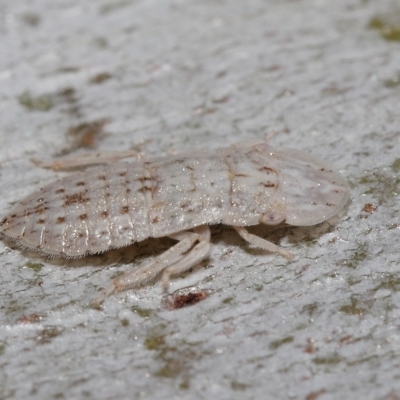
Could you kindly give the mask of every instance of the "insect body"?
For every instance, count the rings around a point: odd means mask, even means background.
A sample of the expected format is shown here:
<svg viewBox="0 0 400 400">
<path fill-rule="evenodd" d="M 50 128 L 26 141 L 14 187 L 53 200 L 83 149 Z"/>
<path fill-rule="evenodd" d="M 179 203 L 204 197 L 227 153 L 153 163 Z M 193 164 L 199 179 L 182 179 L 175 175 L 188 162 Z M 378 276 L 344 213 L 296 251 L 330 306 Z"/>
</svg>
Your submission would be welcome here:
<svg viewBox="0 0 400 400">
<path fill-rule="evenodd" d="M 241 144 L 211 152 L 204 151 L 187 155 L 161 158 L 143 162 L 119 162 L 92 168 L 69 176 L 48 185 L 24 199 L 0 221 L 0 233 L 24 246 L 52 256 L 79 257 L 106 251 L 113 248 L 123 247 L 150 237 L 156 238 L 166 236 L 176 239 L 178 243 L 154 260 L 116 279 L 100 298 L 99 302 L 116 290 L 120 291 L 143 284 L 162 272 L 164 287 L 168 286 L 169 276 L 183 272 L 207 257 L 210 251 L 210 231 L 208 225 L 221 223 L 234 227 L 245 240 L 261 248 L 292 258 L 291 253 L 272 243 L 249 233 L 244 227 L 259 224 L 275 225 L 283 222 L 296 226 L 306 226 L 320 223 L 335 215 L 347 202 L 349 190 L 345 179 L 322 162 L 296 150 L 276 150 L 264 142 Z"/>
</svg>

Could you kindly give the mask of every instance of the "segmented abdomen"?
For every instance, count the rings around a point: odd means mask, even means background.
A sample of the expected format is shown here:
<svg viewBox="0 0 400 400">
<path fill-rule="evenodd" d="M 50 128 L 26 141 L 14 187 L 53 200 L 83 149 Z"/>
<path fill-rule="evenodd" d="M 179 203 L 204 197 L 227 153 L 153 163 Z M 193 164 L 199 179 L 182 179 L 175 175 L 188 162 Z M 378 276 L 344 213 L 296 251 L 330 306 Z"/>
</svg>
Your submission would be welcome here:
<svg viewBox="0 0 400 400">
<path fill-rule="evenodd" d="M 149 237 L 150 229 L 148 222 L 145 195 L 142 188 L 146 181 L 146 172 L 140 163 L 118 163 L 107 166 L 102 166 L 90 169 L 61 179 L 45 187 L 22 200 L 9 214 L 2 222 L 1 230 L 8 236 L 15 239 L 24 246 L 37 249 L 46 253 L 74 257 L 93 253 L 102 252 L 110 248 L 125 246 L 130 243 Z"/>
</svg>

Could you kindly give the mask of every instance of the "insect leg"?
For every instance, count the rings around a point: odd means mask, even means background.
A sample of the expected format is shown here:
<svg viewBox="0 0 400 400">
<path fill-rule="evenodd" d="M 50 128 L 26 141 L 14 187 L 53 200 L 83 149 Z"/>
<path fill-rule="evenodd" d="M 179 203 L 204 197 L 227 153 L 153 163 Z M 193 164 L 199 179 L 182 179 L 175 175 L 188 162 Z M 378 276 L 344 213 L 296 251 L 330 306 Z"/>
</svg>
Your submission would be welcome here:
<svg viewBox="0 0 400 400">
<path fill-rule="evenodd" d="M 143 153 L 133 150 L 129 151 L 115 151 L 93 152 L 81 155 L 60 157 L 55 159 L 40 160 L 34 158 L 30 160 L 36 165 L 43 168 L 50 168 L 54 170 L 64 170 L 91 165 L 111 163 L 126 158 L 130 158 L 134 157 L 138 161 L 142 160 L 144 156 Z"/>
<path fill-rule="evenodd" d="M 232 144 L 230 147 L 234 149 L 240 149 L 244 147 L 251 147 L 257 145 L 264 145 L 268 142 L 275 136 L 276 136 L 278 132 L 274 131 L 265 135 L 264 139 L 263 140 L 257 139 L 253 139 L 242 141 L 238 143 Z"/>
<path fill-rule="evenodd" d="M 249 243 L 255 245 L 255 246 L 266 250 L 275 253 L 279 253 L 285 257 L 289 260 L 293 258 L 292 253 L 266 240 L 248 232 L 244 227 L 236 227 L 232 227 L 237 231 L 240 236 Z"/>
<path fill-rule="evenodd" d="M 170 278 L 172 275 L 176 275 L 188 270 L 197 264 L 209 255 L 211 247 L 210 238 L 210 229 L 208 225 L 197 227 L 193 230 L 200 236 L 198 244 L 187 254 L 182 258 L 164 270 L 162 276 L 162 283 L 164 292 L 167 292 L 168 290 Z"/>
<path fill-rule="evenodd" d="M 128 272 L 117 278 L 104 291 L 98 298 L 94 300 L 94 305 L 100 305 L 105 299 L 116 291 L 117 292 L 140 286 L 151 280 L 164 269 L 182 258 L 184 253 L 191 249 L 195 242 L 201 239 L 201 235 L 192 232 L 184 231 L 176 234 L 170 235 L 170 237 L 180 241 L 179 242 L 153 260 L 140 267 Z"/>
</svg>

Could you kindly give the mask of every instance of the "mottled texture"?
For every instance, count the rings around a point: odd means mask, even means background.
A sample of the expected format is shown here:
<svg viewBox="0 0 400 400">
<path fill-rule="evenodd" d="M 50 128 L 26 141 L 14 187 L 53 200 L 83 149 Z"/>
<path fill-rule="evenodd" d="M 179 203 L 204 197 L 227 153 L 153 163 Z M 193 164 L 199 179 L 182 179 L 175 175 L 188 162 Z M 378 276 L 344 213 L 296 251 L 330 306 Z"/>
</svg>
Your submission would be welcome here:
<svg viewBox="0 0 400 400">
<path fill-rule="evenodd" d="M 56 181 L 22 200 L 0 223 L 0 232 L 24 246 L 53 255 L 74 257 L 101 252 L 114 248 L 122 247 L 147 238 L 166 236 L 202 225 L 221 223 L 234 226 L 249 226 L 261 223 L 272 224 L 283 222 L 293 225 L 313 225 L 326 220 L 335 215 L 346 203 L 349 192 L 347 184 L 343 178 L 323 163 L 301 152 L 292 150 L 278 151 L 263 142 L 249 144 L 245 143 L 214 151 L 206 151 L 140 163 L 116 163 L 91 169 Z"/>
</svg>

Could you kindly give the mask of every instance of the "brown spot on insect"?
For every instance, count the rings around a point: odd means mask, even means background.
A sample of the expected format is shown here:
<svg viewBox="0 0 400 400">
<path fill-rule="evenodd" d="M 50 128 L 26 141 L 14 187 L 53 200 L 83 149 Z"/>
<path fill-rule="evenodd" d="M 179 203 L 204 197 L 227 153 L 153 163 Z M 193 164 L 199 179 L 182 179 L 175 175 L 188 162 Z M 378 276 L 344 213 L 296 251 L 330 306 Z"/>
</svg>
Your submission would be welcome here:
<svg viewBox="0 0 400 400">
<path fill-rule="evenodd" d="M 106 176 L 104 175 L 100 175 L 96 178 L 99 180 L 106 180 Z"/>
<path fill-rule="evenodd" d="M 263 166 L 257 169 L 257 170 L 261 172 L 269 174 L 269 173 L 273 173 L 275 172 L 274 169 L 273 169 L 269 167 Z"/>
<path fill-rule="evenodd" d="M 80 193 L 75 194 L 68 196 L 66 196 L 65 202 L 65 206 L 69 206 L 76 203 L 85 203 L 89 200 L 88 199 L 86 196 L 86 192 L 82 192 Z"/>
<path fill-rule="evenodd" d="M 56 221 L 56 224 L 63 224 L 66 220 L 66 218 L 64 217 L 58 217 Z"/>
<path fill-rule="evenodd" d="M 103 211 L 99 214 L 104 218 L 108 218 L 109 217 L 109 213 L 107 211 Z"/>
<path fill-rule="evenodd" d="M 85 186 L 85 182 L 81 181 L 80 181 L 76 183 L 76 186 Z"/>
<path fill-rule="evenodd" d="M 146 186 L 142 186 L 142 187 L 138 189 L 138 192 L 142 193 L 151 192 L 152 190 L 151 188 Z"/>
<path fill-rule="evenodd" d="M 82 221 L 87 219 L 88 218 L 87 214 L 83 214 L 79 215 L 79 220 L 81 220 Z"/>
<path fill-rule="evenodd" d="M 127 206 L 123 206 L 121 209 L 121 214 L 125 214 L 129 212 L 129 207 Z"/>
<path fill-rule="evenodd" d="M 57 194 L 60 194 L 65 192 L 65 189 L 61 188 L 62 189 L 58 189 L 54 192 Z"/>
<path fill-rule="evenodd" d="M 40 219 L 35 222 L 38 224 L 44 224 L 45 222 L 45 220 L 44 219 Z"/>
<path fill-rule="evenodd" d="M 28 211 L 26 212 L 26 216 L 34 215 L 35 214 L 43 214 L 47 208 L 45 207 L 39 207 L 41 208 L 36 208 Z"/>
</svg>

